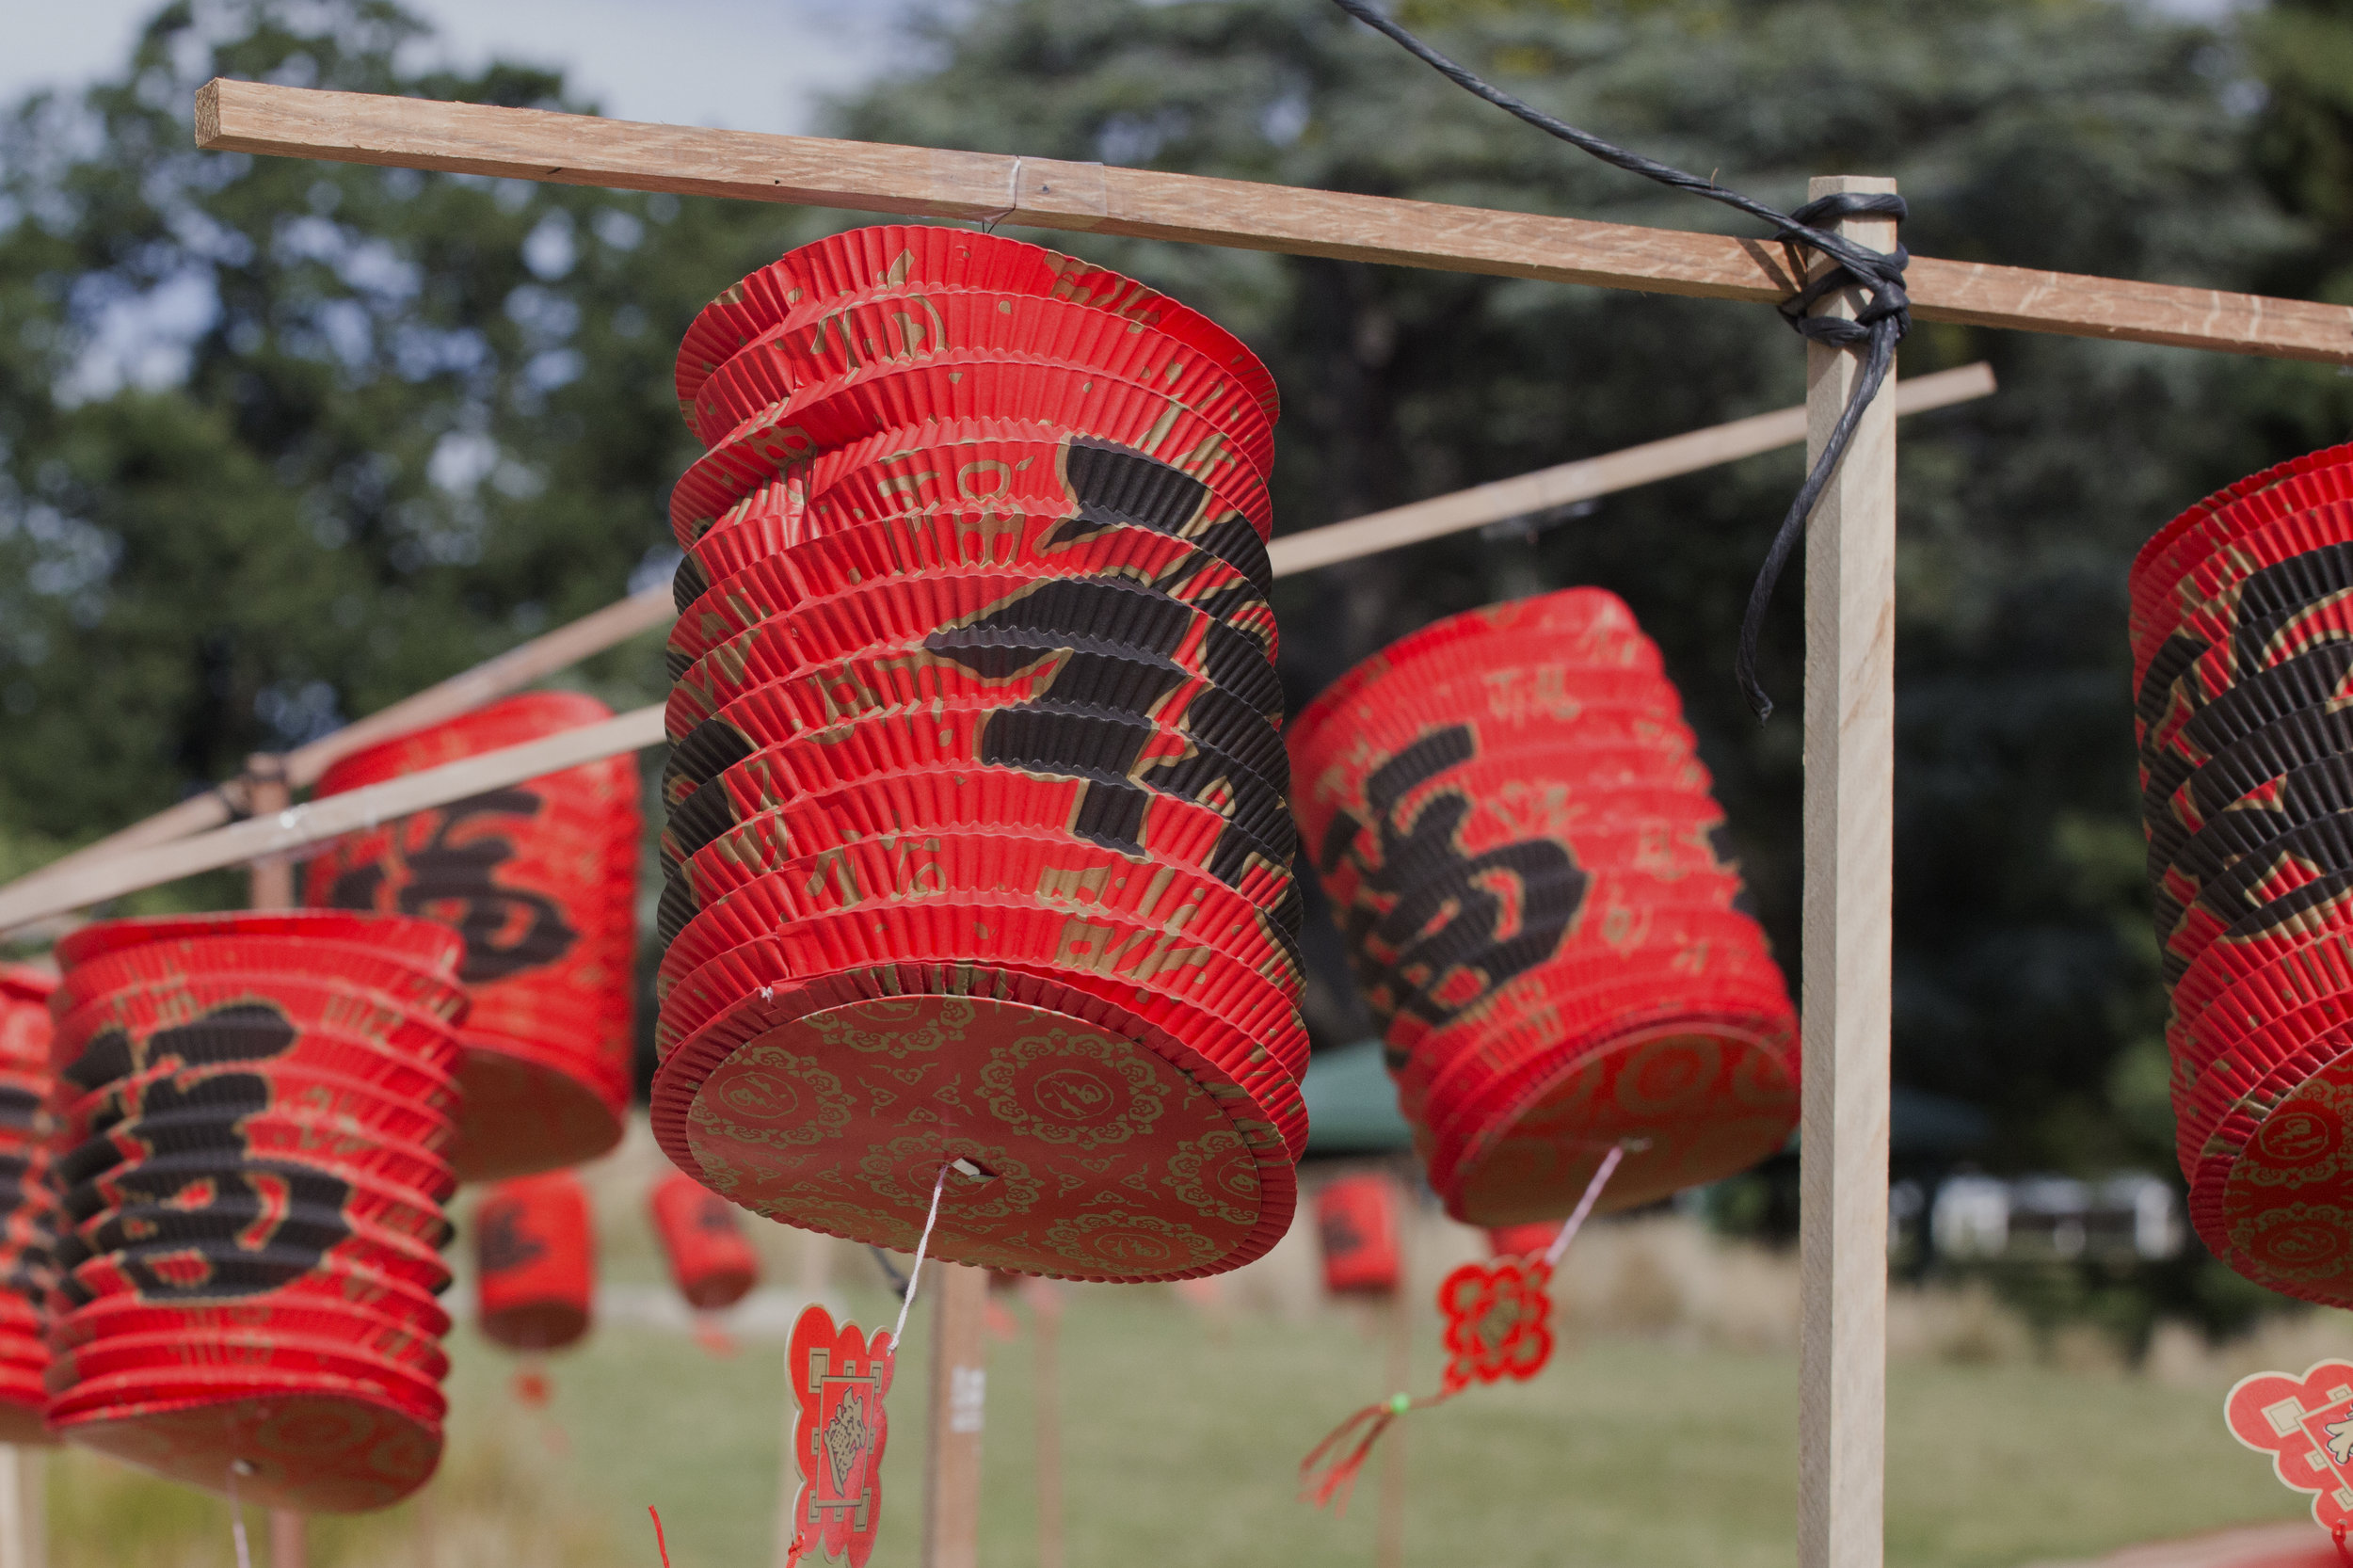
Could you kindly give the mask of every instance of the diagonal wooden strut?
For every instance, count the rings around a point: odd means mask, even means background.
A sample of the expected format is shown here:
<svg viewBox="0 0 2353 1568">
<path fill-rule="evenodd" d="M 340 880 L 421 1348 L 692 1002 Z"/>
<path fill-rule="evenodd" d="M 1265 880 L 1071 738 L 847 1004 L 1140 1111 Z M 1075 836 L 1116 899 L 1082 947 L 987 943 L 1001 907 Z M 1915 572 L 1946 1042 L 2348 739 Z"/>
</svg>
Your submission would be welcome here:
<svg viewBox="0 0 2353 1568">
<path fill-rule="evenodd" d="M 817 206 L 936 219 L 979 220 L 1679 295 L 1774 302 L 1795 292 L 1790 262 L 1780 245 L 1766 241 L 1055 160 L 634 122 L 552 112 L 215 79 L 197 93 L 196 139 L 201 149 Z M 2194 347 L 2274 358 L 2353 363 L 2353 308 L 2194 288 L 1913 257 L 1906 281 L 1917 319 Z"/>
<path fill-rule="evenodd" d="M 1279 578 L 1715 466 L 1799 442 L 1805 438 L 1807 411 L 1801 405 L 1737 420 L 1276 538 L 1269 551 L 1273 575 Z M 0 934 L 130 891 L 266 854 L 290 854 L 347 830 L 315 825 L 347 819 L 348 810 L 313 818 L 316 802 L 284 815 L 248 801 L 252 815 L 280 823 L 269 832 L 249 824 L 214 833 L 232 817 L 229 795 L 258 787 L 241 778 L 166 810 L 0 888 Z M 313 783 L 332 760 L 376 740 L 451 717 L 668 621 L 675 612 L 669 588 L 643 591 L 517 648 L 277 760 L 288 786 Z M 1894 395 L 1897 413 L 1928 411 L 1985 396 L 1996 390 L 1991 368 L 1979 362 L 1897 382 Z M 642 720 L 639 730 L 614 730 L 616 752 L 661 742 L 658 708 L 627 716 Z M 471 775 L 473 792 L 504 787 L 537 776 L 508 770 Z M 463 791 L 403 807 L 415 811 L 462 798 Z"/>
</svg>

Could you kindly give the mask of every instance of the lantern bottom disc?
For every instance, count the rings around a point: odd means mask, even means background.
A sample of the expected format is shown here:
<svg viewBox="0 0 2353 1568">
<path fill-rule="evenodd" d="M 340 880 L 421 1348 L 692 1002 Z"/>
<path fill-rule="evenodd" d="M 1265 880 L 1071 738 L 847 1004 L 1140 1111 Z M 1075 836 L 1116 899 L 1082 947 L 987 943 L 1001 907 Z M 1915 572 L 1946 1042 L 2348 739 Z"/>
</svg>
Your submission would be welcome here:
<svg viewBox="0 0 2353 1568">
<path fill-rule="evenodd" d="M 1631 1208 L 1739 1172 L 1780 1149 L 1798 1121 L 1798 1084 L 1785 1050 L 1753 1039 L 1711 1032 L 1674 1034 L 1586 1056 L 1513 1103 L 1494 1107 L 1484 1131 L 1439 1185 L 1449 1215 L 1470 1224 L 1494 1227 L 1564 1218 L 1574 1209 L 1608 1148 L 1622 1144 L 1626 1151 L 1597 1205 L 1603 1212 Z"/>
<path fill-rule="evenodd" d="M 235 1482 L 244 1501 L 310 1512 L 357 1512 L 386 1507 L 413 1493 L 433 1475 L 443 1447 L 439 1426 L 365 1398 L 326 1392 L 173 1400 L 147 1407 L 104 1407 L 89 1416 L 59 1423 L 57 1434 L 175 1480 L 222 1494 L 228 1487 L 232 1465 L 241 1461 L 249 1468 Z"/>
<path fill-rule="evenodd" d="M 907 1252 L 915 1249 L 943 1163 L 964 1161 L 949 1171 L 928 1255 L 967 1265 L 1104 1280 L 1168 1279 L 1222 1272 L 1263 1252 L 1287 1222 L 1294 1196 L 1287 1160 L 1270 1159 L 1241 1131 L 1257 1109 L 1230 1082 L 1208 1087 L 1162 1054 L 1109 1028 L 1031 1002 L 968 996 L 899 995 L 820 1007 L 753 1030 L 692 1088 L 683 1121 L 686 1145 L 707 1185 L 742 1206 L 789 1224 Z"/>
<path fill-rule="evenodd" d="M 463 1181 L 493 1180 L 541 1173 L 598 1158 L 618 1144 L 624 1132 L 625 1099 L 575 1069 L 552 1063 L 520 1046 L 509 1048 L 502 1037 L 466 1032 L 459 1080 L 463 1096 L 452 1162 Z"/>
</svg>

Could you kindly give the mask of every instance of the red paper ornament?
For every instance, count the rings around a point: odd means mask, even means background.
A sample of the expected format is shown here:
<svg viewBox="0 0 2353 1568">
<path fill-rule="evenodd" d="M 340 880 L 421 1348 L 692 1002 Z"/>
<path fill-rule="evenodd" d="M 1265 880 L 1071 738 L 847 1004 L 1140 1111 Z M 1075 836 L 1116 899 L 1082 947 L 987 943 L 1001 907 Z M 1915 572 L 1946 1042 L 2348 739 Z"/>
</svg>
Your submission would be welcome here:
<svg viewBox="0 0 2353 1568">
<path fill-rule="evenodd" d="M 588 1195 L 577 1177 L 566 1170 L 496 1184 L 479 1202 L 474 1216 L 480 1327 L 488 1338 L 518 1351 L 548 1351 L 568 1346 L 586 1334 L 591 1319 L 595 1271 L 595 1240 Z"/>
<path fill-rule="evenodd" d="M 2292 1491 L 2311 1494 L 2313 1517 L 2322 1527 L 2341 1535 L 2353 1522 L 2353 1364 L 2334 1359 L 2314 1364 L 2301 1377 L 2271 1371 L 2240 1379 L 2225 1399 L 2225 1420 L 2233 1435 L 2246 1447 L 2271 1455 L 2275 1475 Z"/>
<path fill-rule="evenodd" d="M 1398 1289 L 1401 1279 L 1398 1195 L 1394 1181 L 1380 1173 L 1360 1173 L 1334 1180 L 1317 1196 L 1316 1214 L 1327 1290 L 1335 1294 L 1390 1295 Z"/>
<path fill-rule="evenodd" d="M 759 1258 L 741 1228 L 734 1205 L 682 1173 L 674 1172 L 656 1185 L 649 1198 L 652 1214 L 674 1280 L 690 1304 L 702 1312 L 732 1305 L 758 1283 Z"/>
<path fill-rule="evenodd" d="M 1540 1257 L 1514 1256 L 1461 1266 L 1447 1276 L 1438 1289 L 1438 1305 L 1444 1317 L 1442 1342 L 1449 1357 L 1441 1384 L 1448 1394 L 1471 1385 L 1496 1383 L 1507 1377 L 1522 1382 L 1536 1376 L 1548 1362 L 1555 1341 L 1550 1328 L 1551 1304 L 1548 1289 L 1553 1269 Z"/>
<path fill-rule="evenodd" d="M 889 1331 L 877 1330 L 870 1338 L 850 1321 L 837 1325 L 824 1308 L 811 1304 L 798 1318 L 789 1345 L 787 1367 L 798 1410 L 793 1439 L 802 1483 L 794 1503 L 796 1535 L 787 1563 L 810 1556 L 826 1562 L 847 1561 L 854 1568 L 864 1568 L 876 1539 L 882 1504 L 881 1464 L 888 1437 L 886 1398 L 891 1383 L 896 1348 Z"/>
</svg>

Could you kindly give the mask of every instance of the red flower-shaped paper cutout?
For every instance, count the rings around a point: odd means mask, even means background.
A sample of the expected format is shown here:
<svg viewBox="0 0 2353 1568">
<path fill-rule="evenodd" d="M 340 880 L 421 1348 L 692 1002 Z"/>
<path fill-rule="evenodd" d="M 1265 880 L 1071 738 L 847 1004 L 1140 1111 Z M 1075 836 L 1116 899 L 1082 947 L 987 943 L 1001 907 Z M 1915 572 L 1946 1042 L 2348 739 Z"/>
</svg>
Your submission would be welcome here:
<svg viewBox="0 0 2353 1568">
<path fill-rule="evenodd" d="M 2280 1372 L 2258 1373 L 2240 1380 L 2226 1397 L 2225 1417 L 2232 1433 L 2245 1446 L 2271 1455 L 2276 1475 L 2290 1490 L 2313 1494 L 2313 1512 L 2317 1524 L 2333 1531 L 2353 1523 L 2353 1364 L 2334 1360 L 2316 1363 L 2301 1378 Z"/>
<path fill-rule="evenodd" d="M 1442 1382 L 1448 1396 L 1474 1384 L 1491 1384 L 1507 1377 L 1524 1381 L 1536 1375 L 1545 1366 L 1553 1350 L 1548 1287 L 1552 1269 L 1537 1257 L 1507 1257 L 1485 1263 L 1465 1264 L 1449 1274 L 1438 1288 L 1438 1304 L 1444 1319 L 1443 1343 L 1449 1358 Z"/>
<path fill-rule="evenodd" d="M 806 1554 L 826 1562 L 846 1560 L 855 1568 L 864 1568 L 873 1547 L 881 1509 L 881 1463 L 888 1431 L 885 1400 L 890 1384 L 895 1349 L 888 1331 L 877 1331 L 870 1341 L 853 1322 L 837 1326 L 825 1309 L 810 1304 L 798 1318 L 789 1345 L 787 1366 L 798 1409 L 794 1432 L 795 1458 L 803 1480 L 795 1500 L 796 1537 L 790 1560 L 797 1563 Z"/>
</svg>

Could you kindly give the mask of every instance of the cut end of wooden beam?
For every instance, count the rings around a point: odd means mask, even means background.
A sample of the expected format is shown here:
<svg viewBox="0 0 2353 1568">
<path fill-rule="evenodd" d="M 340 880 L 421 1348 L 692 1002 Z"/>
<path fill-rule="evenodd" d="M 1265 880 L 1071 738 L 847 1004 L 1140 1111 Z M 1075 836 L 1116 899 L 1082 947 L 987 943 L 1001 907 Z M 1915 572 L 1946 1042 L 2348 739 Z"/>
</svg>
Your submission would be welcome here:
<svg viewBox="0 0 2353 1568">
<path fill-rule="evenodd" d="M 214 79 L 200 87 L 195 96 L 194 114 L 195 143 L 201 150 L 211 150 L 219 139 L 221 116 L 219 103 L 221 80 Z"/>
</svg>

